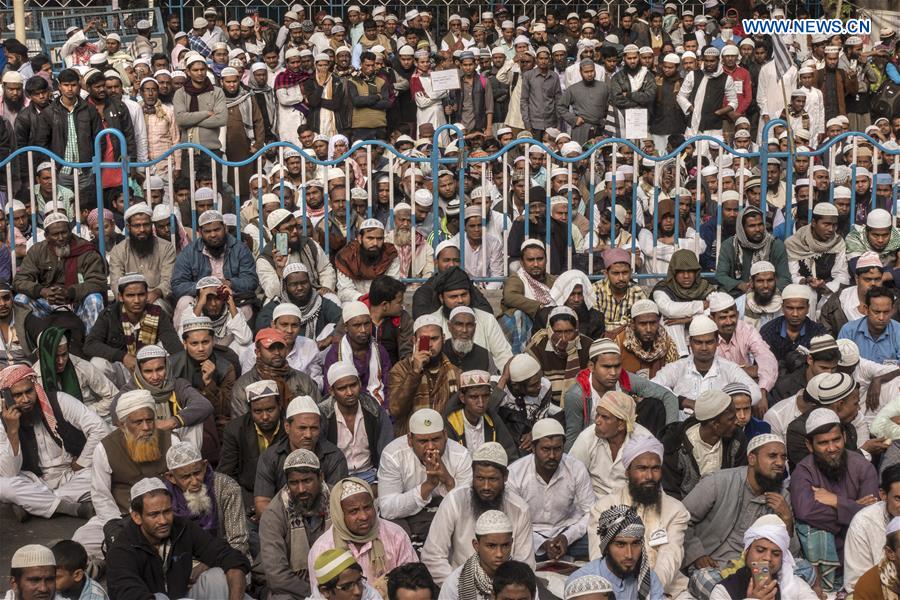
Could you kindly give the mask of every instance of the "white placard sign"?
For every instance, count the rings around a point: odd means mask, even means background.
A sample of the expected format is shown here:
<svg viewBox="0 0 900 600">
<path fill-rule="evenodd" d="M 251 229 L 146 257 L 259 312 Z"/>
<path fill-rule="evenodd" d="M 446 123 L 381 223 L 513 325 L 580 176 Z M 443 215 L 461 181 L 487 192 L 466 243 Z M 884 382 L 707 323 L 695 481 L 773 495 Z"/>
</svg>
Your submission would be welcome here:
<svg viewBox="0 0 900 600">
<path fill-rule="evenodd" d="M 459 77 L 459 73 L 457 69 L 446 69 L 432 72 L 431 77 L 433 89 L 436 92 L 458 90 L 461 86 Z"/>
<path fill-rule="evenodd" d="M 648 137 L 648 113 L 647 109 L 642 108 L 624 109 L 625 121 L 625 138 L 631 140 L 642 140 Z"/>
</svg>

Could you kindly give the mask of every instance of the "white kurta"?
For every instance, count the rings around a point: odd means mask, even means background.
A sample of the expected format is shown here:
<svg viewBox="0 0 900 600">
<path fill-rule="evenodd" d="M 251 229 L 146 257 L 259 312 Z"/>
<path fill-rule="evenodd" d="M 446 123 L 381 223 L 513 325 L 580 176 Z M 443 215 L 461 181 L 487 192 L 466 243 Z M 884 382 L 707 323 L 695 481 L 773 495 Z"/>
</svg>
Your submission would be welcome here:
<svg viewBox="0 0 900 600">
<path fill-rule="evenodd" d="M 621 449 L 614 459 L 607 440 L 596 436 L 594 425 L 590 425 L 579 434 L 569 452 L 570 456 L 581 461 L 589 472 L 593 491 L 596 499 L 606 496 L 627 483 L 624 467 L 621 463 Z M 636 423 L 633 432 L 627 434 L 623 446 L 633 437 L 652 436 L 652 433 L 641 425 Z"/>
<path fill-rule="evenodd" d="M 853 592 L 858 579 L 868 570 L 880 562 L 884 555 L 885 535 L 885 530 L 891 518 L 886 509 L 886 504 L 883 500 L 857 511 L 851 521 L 846 534 L 844 544 L 844 587 L 849 593 Z"/>
<path fill-rule="evenodd" d="M 294 105 L 303 101 L 303 94 L 300 84 L 290 87 L 282 88 L 275 91 L 275 96 L 277 104 L 278 134 L 281 141 L 292 143 L 302 148 L 297 132 L 298 128 L 306 122 L 306 118 L 302 112 L 294 109 Z"/>
<path fill-rule="evenodd" d="M 703 392 L 709 390 L 720 390 L 726 385 L 737 382 L 745 384 L 749 387 L 753 401 L 757 402 L 760 397 L 760 387 L 737 364 L 717 356 L 705 375 L 701 375 L 694 364 L 693 357 L 689 356 L 664 366 L 651 380 L 670 389 L 675 395 L 695 399 Z"/>
<path fill-rule="evenodd" d="M 784 75 L 781 81 L 778 77 L 774 60 L 770 60 L 760 68 L 758 79 L 758 89 L 756 97 L 761 117 L 766 117 L 770 120 L 779 118 L 785 107 L 784 97 L 794 89 L 798 69 L 792 65 Z M 757 143 L 762 143 L 766 140 L 761 140 L 763 129 L 763 122 L 761 118 Z M 782 95 L 782 80 L 786 93 Z"/>
<path fill-rule="evenodd" d="M 84 405 L 101 417 L 105 419 L 109 417 L 109 410 L 113 400 L 120 392 L 109 379 L 95 366 L 91 362 L 74 355 L 70 354 L 70 360 L 73 364 L 79 383 Z M 42 378 L 40 368 L 40 361 L 36 361 L 32 367 L 38 376 L 38 380 L 42 383 Z"/>
<path fill-rule="evenodd" d="M 339 270 L 336 270 L 337 280 L 337 295 L 342 303 L 353 301 L 368 293 L 372 280 L 358 279 L 352 279 Z M 399 256 L 392 261 L 386 270 L 385 275 L 395 278 L 400 278 L 400 267 Z"/>
<path fill-rule="evenodd" d="M 502 372 L 507 362 L 512 359 L 511 347 L 497 320 L 493 315 L 474 307 L 476 319 L 476 328 L 473 338 L 474 343 L 487 349 L 498 370 Z M 446 340 L 452 338 L 446 317 L 442 308 L 431 314 L 441 320 Z"/>
</svg>

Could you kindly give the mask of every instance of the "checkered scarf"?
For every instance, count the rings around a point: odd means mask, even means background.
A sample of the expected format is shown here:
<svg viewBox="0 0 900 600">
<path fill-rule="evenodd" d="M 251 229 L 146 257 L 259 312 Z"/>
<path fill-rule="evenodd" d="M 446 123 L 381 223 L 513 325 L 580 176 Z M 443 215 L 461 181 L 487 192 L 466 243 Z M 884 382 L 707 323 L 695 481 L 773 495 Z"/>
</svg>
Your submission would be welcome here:
<svg viewBox="0 0 900 600">
<path fill-rule="evenodd" d="M 643 522 L 632 507 L 624 505 L 618 505 L 608 509 L 600 515 L 597 532 L 600 539 L 600 548 L 601 554 L 606 555 L 606 550 L 609 544 L 617 537 L 631 537 L 643 540 L 645 528 Z M 645 552 L 642 552 L 638 579 L 639 588 L 638 599 L 643 600 L 649 598 L 651 585 L 650 567 Z"/>
</svg>

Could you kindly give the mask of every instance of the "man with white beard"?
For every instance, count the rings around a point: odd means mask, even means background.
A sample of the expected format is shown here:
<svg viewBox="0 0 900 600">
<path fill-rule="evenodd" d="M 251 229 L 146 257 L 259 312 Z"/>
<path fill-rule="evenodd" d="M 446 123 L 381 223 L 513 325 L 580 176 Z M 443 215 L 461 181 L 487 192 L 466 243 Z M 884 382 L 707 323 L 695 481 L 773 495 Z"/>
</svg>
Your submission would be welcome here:
<svg viewBox="0 0 900 600">
<path fill-rule="evenodd" d="M 477 325 L 475 313 L 472 308 L 465 306 L 460 306 L 451 310 L 448 325 L 450 336 L 446 341 L 444 348 L 444 353 L 451 362 L 463 372 L 471 370 L 486 370 L 492 373 L 497 371 L 486 348 L 475 343 L 474 338 Z"/>
<path fill-rule="evenodd" d="M 432 249 L 425 237 L 417 228 L 415 232 L 415 243 L 413 247 L 411 216 L 412 208 L 408 203 L 402 202 L 394 205 L 394 229 L 385 235 L 385 242 L 394 244 L 398 252 L 400 265 L 400 277 L 419 278 L 429 279 L 432 275 L 434 270 L 434 262 L 432 258 Z"/>
<path fill-rule="evenodd" d="M 230 476 L 214 471 L 207 461 L 203 459 L 197 446 L 189 442 L 180 442 L 172 445 L 166 453 L 167 470 L 164 482 L 172 497 L 172 505 L 174 516 L 193 521 L 212 536 L 223 538 L 229 545 L 249 557 L 249 535 L 246 523 L 246 515 L 240 487 Z"/>
</svg>

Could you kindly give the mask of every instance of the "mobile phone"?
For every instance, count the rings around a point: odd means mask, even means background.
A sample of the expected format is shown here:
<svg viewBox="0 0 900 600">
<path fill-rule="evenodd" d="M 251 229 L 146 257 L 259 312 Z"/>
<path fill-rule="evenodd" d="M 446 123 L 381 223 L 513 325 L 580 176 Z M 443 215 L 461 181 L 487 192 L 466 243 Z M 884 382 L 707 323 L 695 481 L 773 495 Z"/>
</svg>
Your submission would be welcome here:
<svg viewBox="0 0 900 600">
<path fill-rule="evenodd" d="M 754 584 L 757 586 L 763 585 L 770 577 L 770 570 L 769 561 L 754 561 L 750 563 L 751 572 L 754 579 Z"/>
<path fill-rule="evenodd" d="M 16 403 L 9 388 L 0 390 L 0 396 L 2 396 L 4 406 L 8 408 L 15 407 Z"/>
<path fill-rule="evenodd" d="M 430 352 L 430 338 L 423 336 L 418 337 L 418 352 Z"/>
<path fill-rule="evenodd" d="M 279 255 L 284 256 L 288 256 L 288 235 L 285 233 L 276 233 L 275 239 L 276 249 Z"/>
</svg>

